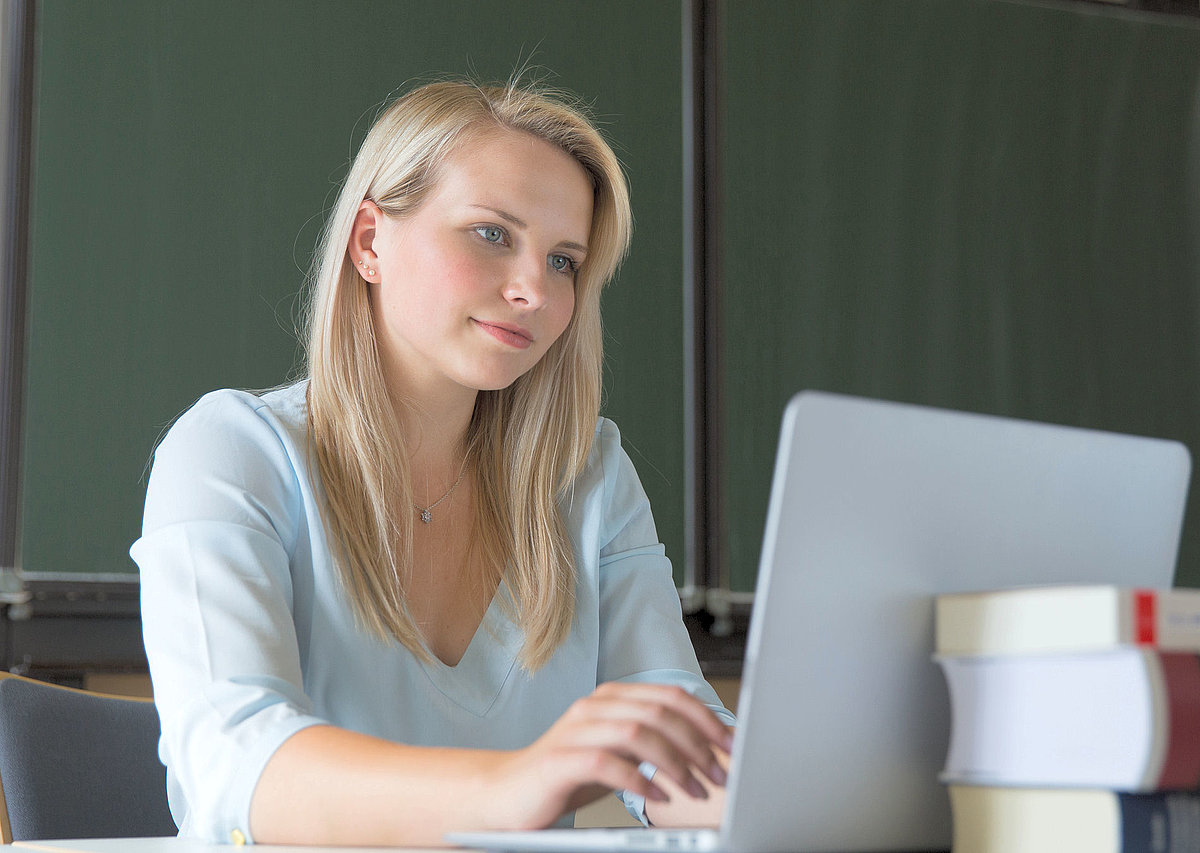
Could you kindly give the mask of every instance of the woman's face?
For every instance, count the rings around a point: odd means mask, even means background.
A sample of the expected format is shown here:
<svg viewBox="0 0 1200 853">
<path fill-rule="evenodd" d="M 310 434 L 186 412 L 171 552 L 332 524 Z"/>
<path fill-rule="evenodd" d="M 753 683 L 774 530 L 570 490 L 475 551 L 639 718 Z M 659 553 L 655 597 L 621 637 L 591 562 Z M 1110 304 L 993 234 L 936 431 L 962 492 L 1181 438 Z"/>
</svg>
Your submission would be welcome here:
<svg viewBox="0 0 1200 853">
<path fill-rule="evenodd" d="M 535 365 L 568 326 L 574 308 L 576 271 L 585 260 L 592 219 L 593 191 L 587 174 L 575 159 L 545 141 L 525 133 L 497 129 L 463 145 L 442 165 L 440 180 L 416 211 L 398 220 L 385 216 L 369 200 L 361 206 L 350 253 L 369 282 L 373 321 L 391 383 L 412 397 L 505 388 Z"/>
</svg>

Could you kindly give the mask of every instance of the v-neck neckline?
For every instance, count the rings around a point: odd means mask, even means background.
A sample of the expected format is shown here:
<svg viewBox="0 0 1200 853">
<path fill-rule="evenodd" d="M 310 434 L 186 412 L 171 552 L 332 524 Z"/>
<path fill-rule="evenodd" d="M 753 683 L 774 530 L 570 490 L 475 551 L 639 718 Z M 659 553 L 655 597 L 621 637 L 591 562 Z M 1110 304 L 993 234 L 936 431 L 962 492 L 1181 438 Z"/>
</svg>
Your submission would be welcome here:
<svg viewBox="0 0 1200 853">
<path fill-rule="evenodd" d="M 435 688 L 452 702 L 477 716 L 485 716 L 497 699 L 514 667 L 524 640 L 523 631 L 506 614 L 502 599 L 508 593 L 503 579 L 498 586 L 480 623 L 458 663 L 454 667 L 445 663 L 430 651 L 428 660 L 420 660 L 421 667 Z"/>
</svg>

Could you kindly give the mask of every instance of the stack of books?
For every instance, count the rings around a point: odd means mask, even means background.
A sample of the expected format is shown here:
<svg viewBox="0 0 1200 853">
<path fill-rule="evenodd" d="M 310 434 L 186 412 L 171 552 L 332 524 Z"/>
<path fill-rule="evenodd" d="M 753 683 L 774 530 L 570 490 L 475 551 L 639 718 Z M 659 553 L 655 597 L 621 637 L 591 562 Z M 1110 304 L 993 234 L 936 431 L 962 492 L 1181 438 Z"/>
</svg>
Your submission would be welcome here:
<svg viewBox="0 0 1200 853">
<path fill-rule="evenodd" d="M 942 779 L 949 787 L 954 825 L 954 853 L 1097 853 L 1171 853 L 1200 850 L 1200 590 L 1134 590 L 1100 585 L 1043 587 L 938 596 L 936 603 L 936 658 L 948 682 L 952 722 L 950 742 Z"/>
</svg>

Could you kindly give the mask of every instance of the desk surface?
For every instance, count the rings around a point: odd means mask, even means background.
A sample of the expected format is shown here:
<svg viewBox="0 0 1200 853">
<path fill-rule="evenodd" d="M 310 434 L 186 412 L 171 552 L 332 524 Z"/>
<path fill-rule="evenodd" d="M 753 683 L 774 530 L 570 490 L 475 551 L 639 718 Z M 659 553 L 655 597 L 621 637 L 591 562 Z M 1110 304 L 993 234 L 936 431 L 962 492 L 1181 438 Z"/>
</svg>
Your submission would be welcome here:
<svg viewBox="0 0 1200 853">
<path fill-rule="evenodd" d="M 29 841 L 15 842 L 12 846 L 17 849 L 37 851 L 41 853 L 214 853 L 219 850 L 228 853 L 236 849 L 230 845 L 213 844 L 188 838 L 169 837 L 165 838 L 138 838 Z M 388 848 L 370 847 L 330 847 L 255 845 L 244 849 L 253 853 L 380 853 Z M 445 848 L 440 849 L 404 848 L 407 853 L 446 853 Z"/>
</svg>

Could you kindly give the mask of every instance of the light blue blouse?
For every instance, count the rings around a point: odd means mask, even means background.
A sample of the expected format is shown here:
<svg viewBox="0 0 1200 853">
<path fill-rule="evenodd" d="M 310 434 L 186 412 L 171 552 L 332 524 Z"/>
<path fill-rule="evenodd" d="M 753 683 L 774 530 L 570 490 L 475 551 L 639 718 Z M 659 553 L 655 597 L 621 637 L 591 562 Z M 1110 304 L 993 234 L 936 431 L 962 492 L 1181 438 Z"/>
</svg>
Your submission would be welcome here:
<svg viewBox="0 0 1200 853">
<path fill-rule="evenodd" d="M 382 642 L 360 629 L 339 583 L 321 517 L 319 476 L 306 451 L 306 381 L 260 396 L 228 389 L 207 395 L 179 419 L 158 447 L 148 487 L 142 536 L 130 550 L 140 568 L 144 636 L 162 728 L 159 754 L 166 765 L 169 804 L 182 834 L 226 842 L 236 828 L 249 838 L 248 805 L 265 763 L 287 738 L 307 726 L 325 723 L 407 744 L 502 749 L 520 748 L 534 741 L 576 700 L 610 679 L 678 684 L 733 721 L 701 675 L 683 622 L 669 562 L 657 536 L 646 497 L 613 423 L 600 419 L 588 463 L 562 507 L 578 565 L 577 608 L 572 632 L 545 667 L 530 675 L 515 662 L 523 634 L 494 600 L 461 661 L 454 667 L 420 661 L 399 644 Z M 645 813 L 640 798 L 625 794 L 626 805 L 636 816 Z"/>
</svg>

